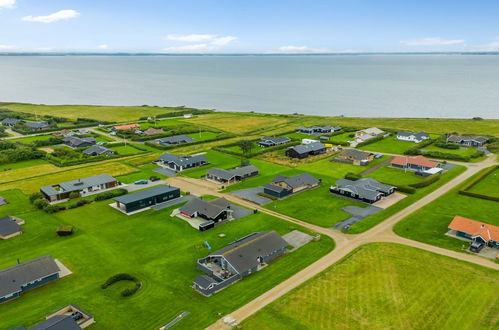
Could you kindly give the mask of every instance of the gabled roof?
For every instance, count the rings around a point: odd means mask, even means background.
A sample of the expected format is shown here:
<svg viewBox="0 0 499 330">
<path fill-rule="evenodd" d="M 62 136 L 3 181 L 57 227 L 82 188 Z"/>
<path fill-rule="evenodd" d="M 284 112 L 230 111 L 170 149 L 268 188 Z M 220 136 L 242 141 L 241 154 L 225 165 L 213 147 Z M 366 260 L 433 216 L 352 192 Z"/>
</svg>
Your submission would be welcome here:
<svg viewBox="0 0 499 330">
<path fill-rule="evenodd" d="M 289 186 L 294 189 L 300 187 L 308 185 L 315 185 L 319 183 L 319 180 L 315 178 L 315 177 L 308 173 L 304 173 L 302 174 L 301 174 L 290 177 L 285 176 L 281 175 L 276 176 L 272 181 L 272 183 L 284 182 Z"/>
<path fill-rule="evenodd" d="M 391 164 L 394 164 L 402 166 L 406 166 L 407 164 L 411 164 L 419 166 L 429 167 L 432 168 L 437 167 L 438 163 L 437 161 L 434 161 L 420 155 L 416 156 L 396 156 L 391 160 Z"/>
<path fill-rule="evenodd" d="M 427 133 L 423 132 L 417 132 L 417 133 L 401 131 L 402 132 L 397 132 L 397 136 L 403 136 L 408 137 L 413 136 L 418 139 L 420 140 L 425 138 L 429 138 L 429 136 Z"/>
<path fill-rule="evenodd" d="M 179 166 L 186 166 L 200 162 L 207 162 L 207 158 L 205 155 L 183 156 L 178 156 L 171 154 L 163 154 L 159 159 L 164 162 L 167 163 L 173 163 Z"/>
<path fill-rule="evenodd" d="M 95 154 L 99 155 L 107 152 L 116 153 L 116 151 L 105 147 L 103 146 L 99 146 L 95 145 L 85 150 L 84 149 L 83 153 L 89 155 L 96 153 Z"/>
<path fill-rule="evenodd" d="M 31 128 L 44 128 L 48 127 L 48 122 L 46 121 L 27 121 L 29 122 L 25 122 L 25 125 Z"/>
<path fill-rule="evenodd" d="M 16 219 L 10 216 L 8 216 L 0 218 L 0 236 L 6 236 L 22 231 L 22 226 L 21 226 L 15 221 Z"/>
<path fill-rule="evenodd" d="M 363 134 L 365 135 L 357 136 L 356 139 L 359 139 L 363 141 L 366 141 L 370 139 L 374 138 L 374 136 L 370 134 Z"/>
<path fill-rule="evenodd" d="M 178 135 L 174 136 L 166 137 L 154 140 L 152 141 L 161 144 L 173 144 L 188 143 L 196 141 L 196 140 L 186 135 Z"/>
<path fill-rule="evenodd" d="M 355 181 L 346 179 L 340 179 L 336 181 L 336 187 L 342 190 L 347 190 L 352 192 L 359 196 L 359 198 L 364 198 L 370 200 L 374 200 L 382 193 L 388 193 L 390 190 L 395 188 L 395 187 L 381 183 L 374 179 L 370 178 L 363 178 Z"/>
<path fill-rule="evenodd" d="M 480 237 L 486 242 L 491 240 L 499 242 L 499 227 L 474 220 L 459 216 L 455 216 L 451 222 L 448 226 L 449 229 L 460 231 L 471 235 L 472 238 Z"/>
<path fill-rule="evenodd" d="M 77 147 L 83 144 L 89 144 L 87 143 L 93 144 L 97 143 L 96 142 L 95 138 L 91 137 L 82 138 L 73 136 L 67 136 L 65 137 L 64 137 L 63 141 L 65 144 L 69 144 L 71 146 Z"/>
<path fill-rule="evenodd" d="M 243 273 L 250 269 L 257 267 L 259 263 L 257 258 L 261 256 L 266 256 L 275 251 L 286 248 L 288 244 L 280 235 L 273 231 L 267 231 L 265 232 L 256 232 L 233 242 L 224 248 L 215 252 L 210 254 L 214 256 L 223 256 L 239 273 Z"/>
<path fill-rule="evenodd" d="M 46 186 L 41 188 L 41 191 L 50 196 L 58 195 L 60 193 L 65 192 L 78 191 L 89 187 L 98 185 L 117 181 L 115 178 L 108 174 L 102 174 L 80 179 L 74 180 L 52 185 Z M 54 189 L 56 185 L 60 186 L 59 190 Z"/>
<path fill-rule="evenodd" d="M 293 150 L 299 154 L 306 154 L 312 152 L 321 150 L 327 148 L 320 142 L 312 142 L 312 143 L 295 146 L 288 148 Z"/>
<path fill-rule="evenodd" d="M 6 118 L 2 120 L 2 124 L 5 125 L 14 125 L 22 120 L 15 118 Z"/>
<path fill-rule="evenodd" d="M 196 213 L 205 215 L 210 218 L 214 218 L 224 211 L 229 209 L 230 205 L 228 201 L 223 198 L 219 198 L 214 200 L 208 201 L 200 198 L 196 198 L 191 200 L 180 208 L 179 211 L 182 213 L 187 214 L 191 216 Z"/>
<path fill-rule="evenodd" d="M 480 136 L 468 136 L 454 135 L 450 135 L 447 139 L 448 142 L 461 143 L 465 141 L 474 141 L 480 143 L 484 143 L 488 141 L 488 138 Z"/>
<path fill-rule="evenodd" d="M 290 141 L 292 140 L 288 137 L 270 137 L 266 136 L 261 138 L 261 142 L 271 143 L 276 144 L 282 144 Z"/>
<path fill-rule="evenodd" d="M 21 286 L 33 281 L 40 279 L 59 272 L 60 270 L 54 260 L 50 255 L 46 255 L 2 270 L 0 270 L 0 297 L 21 291 Z"/>
<path fill-rule="evenodd" d="M 70 315 L 55 315 L 33 327 L 29 330 L 81 330 L 80 326 L 77 323 Z"/>
<path fill-rule="evenodd" d="M 371 127 L 371 128 L 364 129 L 357 132 L 364 132 L 365 134 L 369 134 L 374 136 L 377 135 L 384 133 L 384 131 L 380 129 L 375 127 Z"/>
<path fill-rule="evenodd" d="M 217 168 L 213 168 L 207 171 L 208 175 L 217 176 L 215 177 L 221 178 L 225 180 L 230 180 L 237 176 L 238 176 L 242 177 L 258 171 L 258 168 L 252 165 L 246 165 L 248 166 L 244 166 L 228 170 Z"/>
<path fill-rule="evenodd" d="M 339 155 L 347 156 L 355 160 L 359 160 L 360 161 L 364 160 L 368 160 L 369 156 L 370 156 L 373 154 L 371 153 L 355 149 L 346 149 Z"/>
<path fill-rule="evenodd" d="M 120 196 L 113 198 L 113 200 L 121 203 L 126 204 L 135 202 L 162 194 L 177 191 L 179 190 L 179 188 L 167 185 L 161 185 L 159 186 L 133 193 Z"/>
</svg>

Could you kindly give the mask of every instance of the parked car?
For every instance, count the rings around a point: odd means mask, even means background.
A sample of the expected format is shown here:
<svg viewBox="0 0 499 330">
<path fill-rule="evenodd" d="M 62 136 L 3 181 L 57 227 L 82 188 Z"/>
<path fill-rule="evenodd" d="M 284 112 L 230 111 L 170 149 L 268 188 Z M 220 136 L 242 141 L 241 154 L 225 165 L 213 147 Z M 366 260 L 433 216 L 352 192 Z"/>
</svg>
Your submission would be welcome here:
<svg viewBox="0 0 499 330">
<path fill-rule="evenodd" d="M 473 241 L 469 248 L 471 252 L 479 253 L 483 248 L 486 245 L 482 242 L 477 241 Z"/>
<path fill-rule="evenodd" d="M 383 158 L 383 154 L 376 154 L 375 157 L 377 159 L 381 158 L 382 156 Z"/>
<path fill-rule="evenodd" d="M 145 184 L 148 184 L 149 182 L 149 180 L 140 180 L 133 183 L 139 185 Z"/>
<path fill-rule="evenodd" d="M 148 179 L 153 182 L 161 180 L 160 179 L 160 178 L 156 176 L 152 176 Z"/>
</svg>

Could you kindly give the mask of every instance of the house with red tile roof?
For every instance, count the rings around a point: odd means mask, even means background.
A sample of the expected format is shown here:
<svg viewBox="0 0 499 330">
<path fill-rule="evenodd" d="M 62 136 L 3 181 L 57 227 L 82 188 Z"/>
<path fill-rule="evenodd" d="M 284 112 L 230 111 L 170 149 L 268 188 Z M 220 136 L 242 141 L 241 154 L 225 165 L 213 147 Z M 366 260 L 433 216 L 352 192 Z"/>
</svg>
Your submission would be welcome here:
<svg viewBox="0 0 499 330">
<path fill-rule="evenodd" d="M 459 237 L 460 237 L 475 241 L 482 242 L 492 247 L 499 248 L 499 226 L 496 226 L 459 216 L 455 216 L 454 218 L 448 226 L 448 228 L 452 233 Z"/>
<path fill-rule="evenodd" d="M 121 131 L 126 130 L 139 129 L 140 127 L 140 125 L 135 123 L 133 124 L 122 125 L 114 126 L 113 129 L 115 130 L 119 130 Z"/>
<path fill-rule="evenodd" d="M 428 170 L 437 167 L 439 163 L 436 161 L 431 160 L 423 156 L 420 155 L 416 156 L 395 156 L 391 161 L 391 165 L 398 168 L 422 171 Z"/>
</svg>

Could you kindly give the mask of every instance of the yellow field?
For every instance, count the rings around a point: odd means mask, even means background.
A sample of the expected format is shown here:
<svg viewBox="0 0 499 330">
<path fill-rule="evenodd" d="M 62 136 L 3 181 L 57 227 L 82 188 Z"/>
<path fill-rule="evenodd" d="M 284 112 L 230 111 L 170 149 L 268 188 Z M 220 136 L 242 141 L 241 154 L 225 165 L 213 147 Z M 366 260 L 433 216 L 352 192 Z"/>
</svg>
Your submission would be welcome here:
<svg viewBox="0 0 499 330">
<path fill-rule="evenodd" d="M 122 122 L 133 121 L 145 116 L 152 116 L 167 113 L 174 111 L 179 111 L 179 109 L 166 107 L 165 108 L 161 107 L 123 106 L 102 106 L 80 105 L 38 105 L 13 103 L 8 105 L 0 106 L 0 109 L 7 109 L 41 115 L 48 115 L 64 117 L 69 119 L 86 118 L 101 120 L 105 121 Z"/>
<path fill-rule="evenodd" d="M 59 167 L 59 172 L 55 172 L 50 174 L 45 174 L 48 172 L 32 172 L 32 168 L 21 169 L 27 172 L 30 177 L 23 179 L 22 175 L 15 178 L 19 181 L 16 181 L 0 184 L 0 191 L 14 189 L 18 189 L 27 195 L 39 191 L 40 187 L 48 185 L 91 176 L 106 173 L 115 176 L 125 175 L 137 171 L 136 169 L 120 162 L 105 162 L 90 166 L 73 168 L 63 168 L 63 172 Z M 36 173 L 43 174 L 43 176 L 33 177 Z M 38 166 L 34 166 L 38 171 Z"/>
<path fill-rule="evenodd" d="M 208 126 L 221 130 L 236 134 L 242 134 L 253 131 L 258 129 L 271 128 L 277 125 L 284 124 L 289 121 L 287 118 L 270 115 L 251 114 L 239 113 L 217 113 L 213 114 L 203 115 L 188 121 L 191 122 Z"/>
</svg>

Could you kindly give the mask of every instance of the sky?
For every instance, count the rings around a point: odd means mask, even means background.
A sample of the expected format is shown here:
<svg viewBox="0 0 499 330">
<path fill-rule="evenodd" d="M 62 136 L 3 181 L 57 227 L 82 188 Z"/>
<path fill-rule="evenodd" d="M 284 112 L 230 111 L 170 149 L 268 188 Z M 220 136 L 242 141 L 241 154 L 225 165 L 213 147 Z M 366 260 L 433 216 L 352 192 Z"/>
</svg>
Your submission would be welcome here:
<svg viewBox="0 0 499 330">
<path fill-rule="evenodd" d="M 0 0 L 0 52 L 140 52 L 163 53 L 316 53 L 391 52 L 466 51 L 499 51 L 499 0 L 470 1 L 466 0 L 426 0 L 412 1 L 390 0 L 250 0 L 161 0 Z"/>
</svg>

